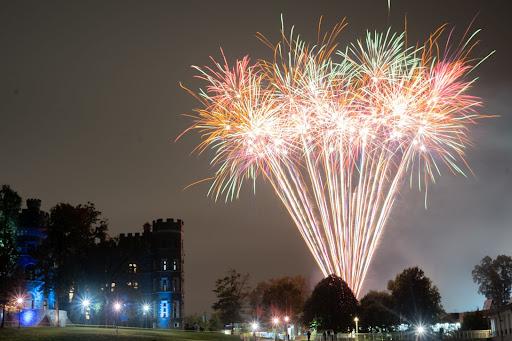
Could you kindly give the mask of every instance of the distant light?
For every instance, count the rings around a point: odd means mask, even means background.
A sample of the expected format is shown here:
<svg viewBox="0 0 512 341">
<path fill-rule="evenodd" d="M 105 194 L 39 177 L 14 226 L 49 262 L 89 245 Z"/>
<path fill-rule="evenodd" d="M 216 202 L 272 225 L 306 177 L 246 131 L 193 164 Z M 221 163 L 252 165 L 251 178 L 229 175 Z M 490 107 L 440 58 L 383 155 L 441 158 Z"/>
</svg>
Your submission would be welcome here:
<svg viewBox="0 0 512 341">
<path fill-rule="evenodd" d="M 116 312 L 119 312 L 121 309 L 121 303 L 117 302 L 115 302 L 113 307 Z"/>
<path fill-rule="evenodd" d="M 24 300 L 22 297 L 17 297 L 16 299 L 16 303 L 19 305 L 23 304 Z"/>
<path fill-rule="evenodd" d="M 289 316 L 285 316 L 284 319 L 284 320 L 287 324 L 290 320 Z"/>
<path fill-rule="evenodd" d="M 257 331 L 259 327 L 259 324 L 257 322 L 253 322 L 251 325 L 252 332 L 253 331 Z"/>
<path fill-rule="evenodd" d="M 147 313 L 150 309 L 150 305 L 146 303 L 147 304 L 143 304 L 142 309 L 144 313 Z"/>
<path fill-rule="evenodd" d="M 357 318 L 356 316 L 354 319 L 354 322 L 358 322 L 359 320 L 358 316 Z"/>
<path fill-rule="evenodd" d="M 91 303 L 89 299 L 83 299 L 81 303 L 84 308 L 88 308 L 89 307 Z"/>
<path fill-rule="evenodd" d="M 424 326 L 420 325 L 419 324 L 416 328 L 416 333 L 419 335 L 421 335 L 425 333 L 425 331 L 426 331 Z"/>
<path fill-rule="evenodd" d="M 279 318 L 278 317 L 274 317 L 272 320 L 273 324 L 277 325 L 278 323 L 279 325 Z"/>
</svg>

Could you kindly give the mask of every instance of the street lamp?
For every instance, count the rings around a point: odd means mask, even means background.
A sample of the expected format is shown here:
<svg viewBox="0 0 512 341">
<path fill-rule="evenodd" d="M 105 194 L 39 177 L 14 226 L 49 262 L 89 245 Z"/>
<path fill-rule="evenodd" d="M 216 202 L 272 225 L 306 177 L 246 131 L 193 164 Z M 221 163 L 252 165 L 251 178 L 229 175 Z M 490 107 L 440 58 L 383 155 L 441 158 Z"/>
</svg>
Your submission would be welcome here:
<svg viewBox="0 0 512 341">
<path fill-rule="evenodd" d="M 285 316 L 284 319 L 285 323 L 284 328 L 285 326 L 285 339 L 288 340 L 289 340 L 288 327 L 289 321 L 290 323 L 290 318 L 289 316 Z"/>
<path fill-rule="evenodd" d="M 144 327 L 146 328 L 148 327 L 147 318 L 149 317 L 147 317 L 150 310 L 150 305 L 148 303 L 144 303 L 142 306 L 142 309 L 144 317 L 144 323 L 145 323 Z"/>
<path fill-rule="evenodd" d="M 81 301 L 81 305 L 83 308 L 84 312 L 84 316 L 85 320 L 88 320 L 89 318 L 89 311 L 88 311 L 91 304 L 91 300 L 87 298 L 83 298 Z"/>
<path fill-rule="evenodd" d="M 15 300 L 18 307 L 18 328 L 22 327 L 21 326 L 21 314 L 24 301 L 23 297 L 20 296 L 15 299 L 17 300 Z"/>
<path fill-rule="evenodd" d="M 278 317 L 273 317 L 272 322 L 274 326 L 274 340 L 277 340 L 277 328 L 279 324 L 280 321 Z"/>
<path fill-rule="evenodd" d="M 251 323 L 251 328 L 253 332 L 254 340 L 256 340 L 256 331 L 258 330 L 259 326 L 259 324 L 255 321 Z"/>
<path fill-rule="evenodd" d="M 85 299 L 83 300 L 82 301 L 82 305 L 84 308 L 88 308 L 90 306 L 90 302 L 91 303 L 89 299 Z"/>
<path fill-rule="evenodd" d="M 115 319 L 116 335 L 118 332 L 118 316 L 121 310 L 122 306 L 120 302 L 116 301 L 113 306 L 113 309 L 115 313 Z"/>
<path fill-rule="evenodd" d="M 147 314 L 145 313 L 149 312 L 150 307 L 149 304 L 143 304 L 142 309 L 144 314 Z"/>
<path fill-rule="evenodd" d="M 358 331 L 358 325 L 359 319 L 357 316 L 354 318 L 355 326 L 355 333 L 357 337 Z"/>
<path fill-rule="evenodd" d="M 424 326 L 420 324 L 416 328 L 416 334 L 419 336 L 423 335 L 425 332 L 426 331 Z"/>
</svg>

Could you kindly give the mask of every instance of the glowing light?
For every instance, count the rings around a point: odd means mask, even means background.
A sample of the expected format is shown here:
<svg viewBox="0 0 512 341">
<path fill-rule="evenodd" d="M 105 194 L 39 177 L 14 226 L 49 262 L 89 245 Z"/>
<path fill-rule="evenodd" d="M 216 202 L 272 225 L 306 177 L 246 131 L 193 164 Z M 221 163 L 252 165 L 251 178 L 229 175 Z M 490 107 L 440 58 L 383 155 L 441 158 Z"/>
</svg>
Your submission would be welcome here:
<svg viewBox="0 0 512 341">
<path fill-rule="evenodd" d="M 284 319 L 284 320 L 287 324 L 290 320 L 289 316 L 285 316 Z"/>
<path fill-rule="evenodd" d="M 278 317 L 274 317 L 272 318 L 272 322 L 274 325 L 278 325 L 280 323 L 280 319 Z"/>
<path fill-rule="evenodd" d="M 421 335 L 425 333 L 426 331 L 425 327 L 422 325 L 418 325 L 416 328 L 416 333 L 419 335 Z"/>
<path fill-rule="evenodd" d="M 252 331 L 257 331 L 259 328 L 259 324 L 257 322 L 253 322 L 252 321 L 251 326 Z"/>
<path fill-rule="evenodd" d="M 34 311 L 30 310 L 27 310 L 22 313 L 22 321 L 24 326 L 30 326 L 33 321 L 35 316 Z"/>
<path fill-rule="evenodd" d="M 89 299 L 83 299 L 81 303 L 84 308 L 88 308 L 90 306 L 91 302 Z"/>
<path fill-rule="evenodd" d="M 211 147 L 215 153 L 211 163 L 216 169 L 209 192 L 216 200 L 225 194 L 226 200 L 238 197 L 243 183 L 248 180 L 254 182 L 261 175 L 270 182 L 277 196 L 285 206 L 316 262 L 324 275 L 335 274 L 342 277 L 358 295 L 401 185 L 406 179 L 423 191 L 440 174 L 443 167 L 454 173 L 464 174 L 466 147 L 469 141 L 467 127 L 483 116 L 476 112 L 482 100 L 467 93 L 475 81 L 466 77 L 480 61 L 469 56 L 475 35 L 471 35 L 458 52 L 449 42 L 440 42 L 445 27 L 438 29 L 424 45 L 406 46 L 405 34 L 367 33 L 365 40 L 344 48 L 337 48 L 338 36 L 346 24 L 343 20 L 328 34 L 319 34 L 327 39 L 311 45 L 296 36 L 283 34 L 283 39 L 274 46 L 271 60 L 261 60 L 252 65 L 247 56 L 230 66 L 224 57 L 223 63 L 215 62 L 213 67 L 194 67 L 199 73 L 198 77 L 207 82 L 206 90 L 198 92 L 203 107 L 195 110 L 194 123 L 188 130 L 198 130 L 203 138 L 197 149 L 200 153 Z M 448 46 L 446 55 L 435 46 Z"/>
<path fill-rule="evenodd" d="M 355 317 L 354 320 L 354 322 L 359 322 L 359 318 L 357 317 Z"/>
<path fill-rule="evenodd" d="M 23 297 L 17 297 L 16 300 L 15 299 L 17 305 L 22 305 L 24 301 Z"/>
<path fill-rule="evenodd" d="M 115 312 L 119 312 L 121 310 L 122 306 L 120 302 L 115 302 L 113 306 L 113 308 Z"/>
<path fill-rule="evenodd" d="M 142 309 L 144 313 L 150 312 L 149 311 L 150 309 L 150 305 L 146 303 L 142 305 Z"/>
</svg>

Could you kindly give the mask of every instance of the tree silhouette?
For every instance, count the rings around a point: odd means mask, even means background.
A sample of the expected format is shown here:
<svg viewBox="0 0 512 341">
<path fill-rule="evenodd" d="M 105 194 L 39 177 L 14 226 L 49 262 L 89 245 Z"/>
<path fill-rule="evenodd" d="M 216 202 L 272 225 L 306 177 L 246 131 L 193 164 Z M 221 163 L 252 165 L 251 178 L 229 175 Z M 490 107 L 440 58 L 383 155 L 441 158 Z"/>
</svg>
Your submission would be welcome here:
<svg viewBox="0 0 512 341">
<path fill-rule="evenodd" d="M 473 279 L 479 286 L 479 293 L 483 294 L 487 299 L 492 299 L 494 307 L 500 307 L 507 304 L 510 300 L 512 285 L 512 257 L 504 255 L 499 255 L 494 260 L 488 256 L 484 257 L 478 265 L 477 264 L 472 272 Z"/>
<path fill-rule="evenodd" d="M 388 288 L 391 292 L 395 309 L 399 312 L 405 323 L 411 324 L 424 323 L 431 323 L 437 321 L 440 315 L 443 311 L 441 304 L 441 297 L 438 289 L 419 267 L 412 267 L 404 270 L 388 283 Z"/>
<path fill-rule="evenodd" d="M 399 315 L 393 308 L 393 298 L 388 292 L 370 291 L 360 300 L 360 324 L 363 329 L 368 330 L 375 328 L 385 331 L 391 330 L 393 326 L 397 325 L 399 322 Z"/>
<path fill-rule="evenodd" d="M 19 195 L 7 185 L 3 185 L 0 191 L 0 303 L 2 306 L 2 316 L 1 327 L 4 327 L 5 307 L 9 299 L 9 293 L 16 285 L 19 279 L 17 275 L 17 264 L 18 254 L 16 246 L 16 226 L 18 221 L 21 204 L 21 199 Z"/>
<path fill-rule="evenodd" d="M 241 313 L 243 302 L 248 295 L 248 287 L 247 285 L 249 274 L 242 274 L 233 269 L 228 271 L 226 276 L 217 280 L 215 284 L 215 289 L 213 290 L 217 297 L 217 301 L 211 307 L 217 312 L 222 323 L 226 324 L 238 322 L 242 321 Z"/>
<path fill-rule="evenodd" d="M 318 329 L 323 330 L 333 330 L 334 332 L 347 331 L 354 326 L 353 320 L 356 315 L 358 307 L 358 303 L 352 291 L 349 287 L 346 282 L 336 275 L 330 275 L 319 282 L 315 287 L 309 299 L 306 301 L 304 309 L 304 322 L 307 324 L 315 323 Z"/>
</svg>

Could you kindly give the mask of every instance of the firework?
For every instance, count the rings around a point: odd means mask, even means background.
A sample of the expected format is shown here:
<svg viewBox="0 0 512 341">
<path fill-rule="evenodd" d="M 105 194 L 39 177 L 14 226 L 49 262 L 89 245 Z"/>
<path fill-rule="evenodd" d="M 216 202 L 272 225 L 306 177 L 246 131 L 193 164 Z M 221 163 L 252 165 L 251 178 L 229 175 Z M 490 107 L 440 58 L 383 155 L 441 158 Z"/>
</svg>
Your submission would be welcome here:
<svg viewBox="0 0 512 341">
<path fill-rule="evenodd" d="M 260 174 L 269 181 L 295 223 L 306 244 L 324 275 L 335 274 L 342 277 L 354 291 L 358 294 L 402 182 L 408 181 L 426 192 L 428 184 L 434 182 L 443 168 L 461 174 L 468 168 L 464 160 L 468 126 L 481 116 L 477 111 L 481 104 L 480 99 L 467 93 L 474 81 L 466 77 L 481 60 L 469 59 L 469 53 L 477 43 L 472 34 L 454 49 L 448 40 L 444 49 L 439 47 L 445 26 L 434 32 L 425 44 L 407 47 L 404 34 L 380 33 L 367 33 L 365 38 L 341 50 L 336 40 L 346 24 L 342 21 L 311 45 L 281 28 L 282 39 L 275 45 L 260 34 L 259 39 L 272 48 L 273 58 L 252 63 L 247 56 L 230 66 L 223 55 L 223 63 L 213 61 L 213 67 L 194 67 L 208 86 L 195 95 L 203 105 L 191 115 L 195 123 L 188 129 L 199 130 L 203 139 L 197 150 L 214 149 L 212 162 L 215 171 L 209 193 L 216 198 L 225 195 L 226 200 L 236 198 L 245 180 L 254 182 Z"/>
</svg>

